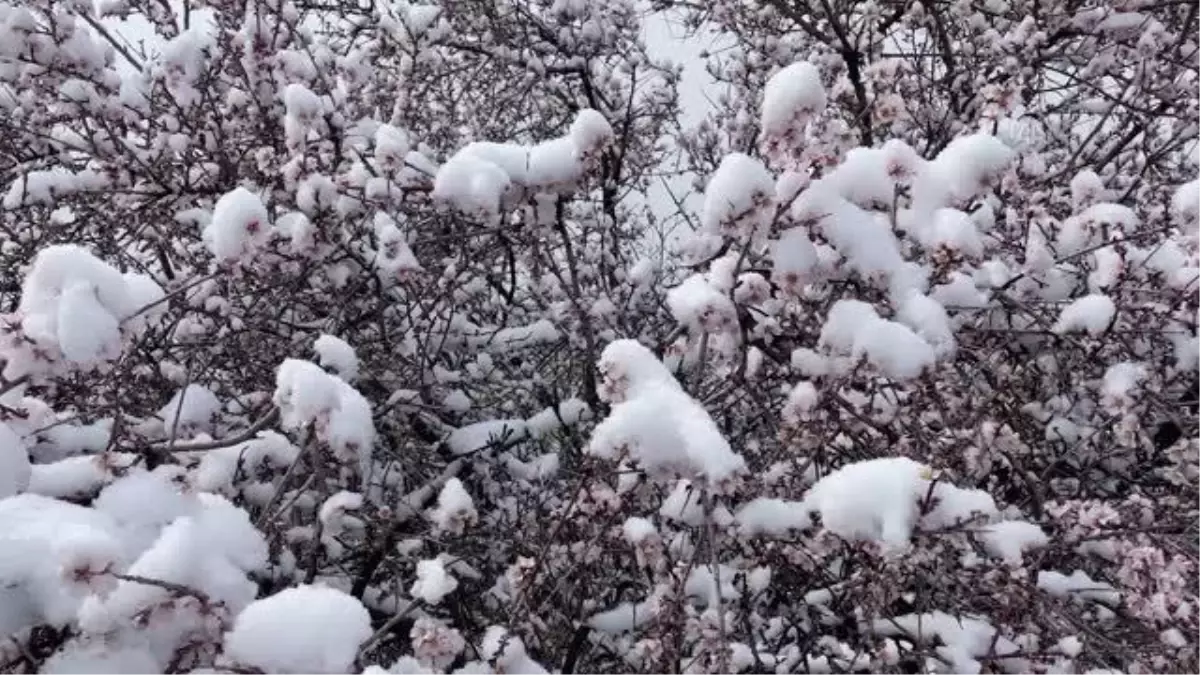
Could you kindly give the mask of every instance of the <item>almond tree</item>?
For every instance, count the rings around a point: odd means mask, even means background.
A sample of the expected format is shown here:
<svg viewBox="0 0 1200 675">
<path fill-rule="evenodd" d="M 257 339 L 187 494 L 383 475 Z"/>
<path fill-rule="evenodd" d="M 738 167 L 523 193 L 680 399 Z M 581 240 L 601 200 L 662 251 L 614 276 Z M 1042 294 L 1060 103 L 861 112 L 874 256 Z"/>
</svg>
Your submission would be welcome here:
<svg viewBox="0 0 1200 675">
<path fill-rule="evenodd" d="M 12 672 L 988 672 L 1189 671 L 1197 668 L 1196 418 L 1198 240 L 1196 8 L 1188 4 L 1028 2 L 529 2 L 117 2 L 0 4 L 0 279 L 0 664 Z M 704 64 L 719 95 L 697 129 L 680 124 L 680 69 L 645 44 L 643 24 L 667 18 L 721 37 Z M 696 198 L 656 190 L 679 156 L 696 180 Z"/>
</svg>

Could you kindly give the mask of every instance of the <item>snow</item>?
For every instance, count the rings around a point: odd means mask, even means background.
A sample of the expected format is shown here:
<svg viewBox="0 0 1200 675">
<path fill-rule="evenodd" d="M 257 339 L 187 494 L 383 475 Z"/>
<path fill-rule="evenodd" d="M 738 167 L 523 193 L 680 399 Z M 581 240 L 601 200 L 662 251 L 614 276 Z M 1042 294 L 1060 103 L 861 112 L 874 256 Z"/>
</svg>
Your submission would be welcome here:
<svg viewBox="0 0 1200 675">
<path fill-rule="evenodd" d="M 896 201 L 896 183 L 890 170 L 894 166 L 888 159 L 896 148 L 875 148 L 859 147 L 850 149 L 841 162 L 820 185 L 831 188 L 844 199 L 857 206 L 864 208 L 890 207 Z M 913 163 L 919 165 L 920 161 L 913 150 L 909 149 L 915 159 Z"/>
<path fill-rule="evenodd" d="M 543 666 L 530 658 L 527 654 L 522 640 L 507 629 L 500 626 L 491 626 L 485 632 L 480 649 L 480 655 L 489 662 L 493 662 L 497 665 L 500 672 L 519 673 L 530 675 L 539 675 L 548 672 Z"/>
<path fill-rule="evenodd" d="M 304 10 L 283 2 L 274 34 L 251 13 L 171 41 L 148 75 L 117 84 L 113 50 L 70 14 L 87 0 L 12 10 L 6 27 L 39 65 L 16 63 L 21 86 L 0 91 L 0 108 L 29 123 L 32 165 L 19 167 L 2 193 L 18 225 L 0 247 L 16 269 L 39 249 L 41 228 L 60 241 L 98 242 L 91 219 L 134 207 L 164 212 L 164 235 L 99 232 L 111 266 L 83 252 L 25 291 L 0 350 L 4 379 L 32 375 L 0 400 L 0 639 L 1 663 L 22 649 L 31 625 L 55 617 L 65 642 L 32 671 L 289 671 L 289 665 L 238 663 L 235 633 L 254 628 L 255 598 L 310 576 L 340 590 L 351 586 L 364 542 L 395 517 L 423 516 L 430 531 L 402 533 L 394 565 L 362 595 L 380 620 L 396 612 L 414 633 L 381 636 L 390 671 L 539 671 L 516 634 L 548 659 L 574 628 L 556 610 L 499 628 L 509 587 L 485 590 L 511 557 L 505 547 L 544 524 L 523 505 L 576 518 L 536 562 L 554 582 L 563 553 L 614 569 L 613 587 L 579 597 L 575 616 L 598 630 L 580 663 L 643 671 L 677 656 L 680 667 L 855 672 L 875 669 L 1004 670 L 1010 636 L 1042 671 L 1086 670 L 1112 613 L 1093 605 L 1075 617 L 1092 626 L 1031 627 L 975 614 L 997 592 L 1024 599 L 1034 577 L 1048 595 L 1118 600 L 1128 591 L 1117 538 L 1054 551 L 1060 572 L 1001 568 L 1054 563 L 1039 552 L 1058 515 L 1054 492 L 1086 499 L 1072 479 L 1048 483 L 1046 529 L 1025 521 L 991 462 L 1070 450 L 1118 478 L 1128 473 L 1147 394 L 1188 382 L 1197 362 L 1194 289 L 1200 180 L 1172 189 L 1195 173 L 1174 148 L 1161 168 L 1131 145 L 1102 168 L 1086 150 L 1065 166 L 1053 120 L 1035 120 L 1045 101 L 982 120 L 932 119 L 947 138 L 925 138 L 926 118 L 881 125 L 935 148 L 977 125 L 995 132 L 960 138 L 930 162 L 901 141 L 856 149 L 855 120 L 823 108 L 853 95 L 837 52 L 805 51 L 806 38 L 767 35 L 748 50 L 713 49 L 716 112 L 688 111 L 698 130 L 643 112 L 673 107 L 674 72 L 645 72 L 636 23 L 683 12 L 699 33 L 753 16 L 691 7 L 644 12 L 578 0 L 553 0 L 538 8 L 562 54 L 438 18 L 444 8 L 393 0 L 360 25 L 303 21 Z M 573 92 L 542 120 L 462 108 L 439 130 L 445 101 L 422 101 L 421 78 L 462 45 L 466 59 L 522 69 L 535 90 L 585 75 L 613 125 Z M 307 670 L 357 670 L 356 650 L 371 628 L 354 600 L 349 622 L 325 609 L 271 609 L 242 647 Z M 881 597 L 875 542 L 889 552 L 913 544 L 902 570 L 983 579 L 978 597 L 898 592 L 917 614 L 896 618 L 846 600 Z M 705 192 L 685 184 L 679 213 L 630 230 L 645 191 L 683 171 L 644 163 L 674 152 L 714 169 Z M 1015 392 L 1040 410 L 1023 431 L 938 422 L 948 410 Z M 498 230 L 518 233 L 512 307 L 476 273 Z M 37 128 L 39 89 L 62 111 L 111 115 L 131 136 Z M 896 59 L 876 60 L 862 73 L 878 112 L 904 102 Z M 1033 19 L 989 32 L 987 11 L 963 25 L 1010 54 L 1043 38 Z M 679 259 L 657 238 L 692 215 L 702 222 L 703 266 Z M 680 600 L 686 653 L 662 655 L 661 631 L 626 636 Z M 777 567 L 777 591 L 726 607 L 733 635 L 716 635 L 717 600 L 768 587 L 762 553 Z M 569 246 L 540 247 L 559 196 L 569 197 Z M 231 114 L 223 126 L 188 118 L 210 83 Z M 463 656 L 431 663 L 419 641 L 440 630 L 458 637 Z M 1167 488 L 1192 474 L 1186 437 L 1162 457 Z M 152 470 L 162 427 L 198 437 Z M 199 613 L 198 596 L 110 575 L 132 569 L 217 600 Z M 1041 335 L 1052 323 L 1056 332 L 1119 338 L 1061 361 L 1080 341 Z M 559 433 L 591 417 L 580 375 L 598 375 L 597 427 Z M 629 132 L 603 159 L 628 161 L 615 182 L 597 183 L 601 150 Z M 612 473 L 578 487 L 579 450 Z M 267 137 L 283 122 L 297 146 L 254 135 L 256 113 L 266 111 Z M 1143 526 L 1171 508 L 1171 490 L 1144 503 Z M 1192 639 L 1162 624 L 1145 633 L 1178 648 Z M 1065 20 L 1084 32 L 1112 12 L 1102 7 Z M 265 288 L 284 298 L 293 284 L 301 306 L 253 302 Z M 483 603 L 473 622 L 452 626 L 460 601 Z M 832 577 L 788 596 L 792 573 Z M 145 176 L 161 158 L 184 163 L 181 175 Z M 227 447 L 215 447 L 278 418 L 278 429 Z M 615 44 L 633 47 L 626 64 L 595 56 Z M 428 212 L 427 205 L 475 211 L 489 221 Z M 139 345 L 133 338 L 169 311 L 172 320 Z M 404 434 L 407 419 L 433 429 L 430 442 Z M 236 81 L 208 78 L 208 64 L 234 66 Z M 1129 315 L 1086 304 L 1107 292 Z M 171 204 L 173 182 L 191 190 L 194 203 Z M 874 619 L 895 637 L 859 640 Z M 329 456 L 358 458 L 362 482 Z M 1101 51 L 1087 72 L 1111 70 L 1114 55 Z M 163 84 L 168 106 L 155 118 L 152 91 Z M 124 13 L 128 0 L 101 0 L 102 12 Z M 219 163 L 223 143 L 237 149 L 236 166 Z M 599 201 L 616 189 L 617 223 Z M 514 525 L 500 547 L 488 544 L 498 526 Z M 233 499 L 263 521 L 267 543 Z M 594 372 L 576 358 L 603 348 Z M 960 488 L 919 462 L 942 463 Z M 749 154 L 712 155 L 713 141 Z M 389 448 L 372 458 L 377 425 Z M 739 536 L 781 536 L 781 542 L 740 542 Z M 323 650 L 350 623 L 357 634 Z M 157 27 L 172 33 L 169 2 Z M 44 412 L 21 396 L 45 396 Z M 580 336 L 581 316 L 597 329 Z"/>
<path fill-rule="evenodd" d="M 526 481 L 543 481 L 554 477 L 559 472 L 560 464 L 559 453 L 547 453 L 535 457 L 528 461 L 523 461 L 511 456 L 506 459 L 505 466 L 512 475 Z"/>
<path fill-rule="evenodd" d="M 338 199 L 338 188 L 334 180 L 328 176 L 314 173 L 303 178 L 297 187 L 296 194 L 296 205 L 304 213 L 315 216 L 321 211 L 326 211 L 332 208 Z"/>
<path fill-rule="evenodd" d="M 692 567 L 684 584 L 684 593 L 690 597 L 695 598 L 700 605 L 706 607 L 715 607 L 720 600 L 736 600 L 742 596 L 735 581 L 739 575 L 737 570 L 725 564 L 696 566 Z"/>
<path fill-rule="evenodd" d="M 683 391 L 678 382 L 650 350 L 633 340 L 618 340 L 609 344 L 601 354 L 599 368 L 604 377 L 600 392 L 601 398 L 615 403 L 609 416 L 594 429 L 586 452 L 602 457 L 613 459 L 626 449 L 648 472 L 668 474 L 677 471 L 703 476 L 712 484 L 731 478 L 745 468 L 744 459 L 732 449 L 703 407 Z"/>
<path fill-rule="evenodd" d="M 578 111 L 569 131 L 569 138 L 581 151 L 590 153 L 610 142 L 614 137 L 613 129 L 607 120 L 599 111 L 589 108 L 583 108 Z"/>
<path fill-rule="evenodd" d="M 57 322 L 58 328 L 58 345 L 66 359 L 83 363 L 111 357 L 115 354 L 110 348 L 120 342 L 119 321 L 101 305 L 96 296 L 94 287 L 89 284 L 83 283 L 72 285 L 64 289 L 59 301 Z"/>
<path fill-rule="evenodd" d="M 899 243 L 885 214 L 868 212 L 837 194 L 827 178 L 816 182 L 792 203 L 792 217 L 802 222 L 814 224 L 840 255 L 846 258 L 851 269 L 868 279 L 882 278 L 895 283 L 904 282 L 906 264 L 900 252 Z"/>
<path fill-rule="evenodd" d="M 375 218 L 375 230 L 378 243 L 378 250 L 374 261 L 383 281 L 405 280 L 419 272 L 423 269 L 409 245 L 407 236 L 399 227 L 394 219 L 382 213 L 378 213 Z"/>
<path fill-rule="evenodd" d="M 836 353 L 850 354 L 857 336 L 868 330 L 881 319 L 872 305 L 858 300 L 844 299 L 838 301 L 830 308 L 818 338 L 818 346 L 829 348 Z"/>
<path fill-rule="evenodd" d="M 783 232 L 772 247 L 772 280 L 792 293 L 797 293 L 804 283 L 810 281 L 818 262 L 816 246 L 812 245 L 812 240 L 803 227 L 794 227 Z"/>
<path fill-rule="evenodd" d="M 1038 572 L 1037 579 L 1037 587 L 1051 595 L 1063 598 L 1076 598 L 1084 600 L 1093 600 L 1108 605 L 1116 605 L 1120 600 L 1120 595 L 1113 586 L 1107 583 L 1095 581 L 1083 570 L 1076 570 L 1068 576 L 1059 572 L 1050 570 L 1043 570 Z"/>
<path fill-rule="evenodd" d="M 1050 541 L 1041 528 L 1034 524 L 1022 521 L 1005 520 L 981 528 L 981 539 L 989 554 L 997 557 L 1010 564 L 1021 564 L 1023 552 L 1046 546 Z"/>
<path fill-rule="evenodd" d="M 1082 652 L 1083 644 L 1081 640 L 1076 636 L 1066 636 L 1058 641 L 1056 646 L 1064 655 L 1070 658 L 1075 658 Z"/>
<path fill-rule="evenodd" d="M 801 381 L 792 387 L 785 402 L 782 414 L 785 421 L 792 424 L 798 424 L 805 414 L 813 410 L 819 401 L 819 395 L 814 385 L 807 381 Z"/>
<path fill-rule="evenodd" d="M 529 185 L 540 185 L 547 186 L 559 183 L 574 183 L 582 177 L 583 168 L 578 159 L 579 150 L 571 138 L 561 138 L 543 142 L 529 148 L 525 173 L 523 182 Z"/>
<path fill-rule="evenodd" d="M 811 527 L 813 523 L 810 513 L 803 503 L 767 497 L 758 497 L 743 505 L 734 517 L 740 532 L 747 536 L 765 535 L 782 536 L 790 530 L 802 530 Z"/>
<path fill-rule="evenodd" d="M 159 585 L 134 579 L 152 579 L 193 589 L 215 603 L 220 603 L 232 613 L 237 613 L 254 600 L 259 588 L 246 575 L 266 568 L 267 546 L 263 537 L 251 524 L 245 511 L 216 495 L 200 494 L 189 515 L 177 518 L 165 527 L 150 547 L 140 554 L 127 571 L 131 578 L 119 581 L 109 593 L 86 598 L 78 611 L 78 626 L 88 635 L 118 634 L 143 636 L 163 668 L 175 651 L 197 631 L 206 631 L 212 617 L 204 613 L 199 603 L 179 603 L 173 600 L 174 592 Z M 143 625 L 134 620 L 138 615 L 150 615 L 153 619 Z M 161 611 L 164 606 L 174 607 L 172 612 Z"/>
<path fill-rule="evenodd" d="M 539 439 L 589 417 L 590 410 L 584 401 L 572 397 L 553 407 L 546 408 L 526 420 L 514 419 L 477 422 L 456 429 L 447 436 L 445 441 L 448 449 L 456 455 L 467 455 L 492 447 L 509 448 L 529 439 Z M 557 454 L 545 456 L 533 464 L 526 464 L 512 457 L 507 460 L 510 469 L 529 480 L 545 478 L 557 471 Z"/>
<path fill-rule="evenodd" d="M 940 611 L 921 614 L 911 614 L 876 620 L 871 623 L 872 630 L 881 635 L 890 636 L 900 636 L 928 642 L 933 638 L 939 638 L 943 646 L 936 647 L 936 653 L 949 664 L 951 673 L 980 673 L 983 665 L 975 659 L 990 656 L 1003 657 L 1020 651 L 1016 644 L 1006 638 L 997 636 L 997 630 L 983 618 L 968 616 L 956 616 Z M 1025 672 L 1016 658 L 1001 661 L 1009 672 Z"/>
<path fill-rule="evenodd" d="M 266 208 L 259 197 L 242 186 L 222 195 L 214 207 L 210 223 L 203 234 L 213 256 L 221 263 L 229 263 L 241 260 L 247 255 L 262 247 L 269 239 L 272 230 Z"/>
<path fill-rule="evenodd" d="M 115 471 L 125 469 L 140 460 L 140 455 L 133 453 L 113 453 L 102 456 L 93 456 L 89 455 L 70 457 L 46 464 L 34 464 L 31 469 L 28 492 L 50 497 L 67 498 L 77 498 L 94 494 L 113 477 Z"/>
<path fill-rule="evenodd" d="M 982 516 L 985 521 L 999 515 L 995 503 L 991 495 L 983 490 L 958 487 L 944 480 L 934 483 L 932 494 L 935 503 L 932 509 L 921 520 L 922 529 L 933 530 L 945 528 L 952 528 L 964 522 L 976 520 Z"/>
<path fill-rule="evenodd" d="M 706 186 L 700 225 L 710 231 L 749 237 L 770 221 L 772 210 L 768 208 L 775 191 L 774 180 L 766 168 L 760 161 L 741 153 L 730 153 L 724 157 Z"/>
<path fill-rule="evenodd" d="M 117 479 L 100 491 L 93 503 L 94 510 L 107 516 L 121 528 L 123 541 L 134 550 L 141 551 L 149 548 L 159 536 L 163 529 L 176 519 L 192 513 L 196 509 L 195 501 L 181 492 L 182 486 L 174 480 L 182 477 L 182 469 L 165 464 L 150 472 L 131 473 Z"/>
<path fill-rule="evenodd" d="M 395 170 L 403 166 L 405 160 L 410 150 L 410 141 L 406 131 L 388 124 L 382 124 L 374 131 L 374 158 L 376 166 L 384 170 Z"/>
<path fill-rule="evenodd" d="M 683 479 L 676 482 L 675 486 L 663 501 L 659 510 L 659 515 L 668 520 L 691 526 L 698 526 L 703 524 L 705 520 L 704 509 L 701 500 L 701 491 L 693 485 L 691 481 Z"/>
<path fill-rule="evenodd" d="M 313 236 L 315 229 L 307 215 L 298 211 L 283 213 L 276 220 L 273 228 L 289 241 L 291 252 L 296 253 L 311 249 L 314 244 Z"/>
<path fill-rule="evenodd" d="M 311 122 L 320 114 L 322 106 L 320 97 L 305 86 L 298 83 L 290 83 L 284 87 L 281 97 L 284 103 L 287 116 L 296 118 L 306 122 Z"/>
<path fill-rule="evenodd" d="M 492 420 L 475 423 L 461 427 L 451 432 L 445 441 L 447 446 L 455 455 L 464 455 L 474 453 L 489 447 L 512 443 L 525 439 L 528 433 L 525 420 L 511 419 L 509 420 Z"/>
<path fill-rule="evenodd" d="M 984 245 L 974 221 L 969 214 L 957 209 L 941 208 L 934 212 L 932 224 L 918 233 L 923 245 L 931 249 L 944 248 L 974 258 L 980 258 L 984 252 Z"/>
<path fill-rule="evenodd" d="M 438 169 L 432 194 L 434 198 L 453 205 L 461 211 L 483 215 L 497 214 L 500 209 L 502 202 L 512 189 L 513 181 L 503 169 L 495 164 L 462 151 L 451 158 Z"/>
<path fill-rule="evenodd" d="M 458 587 L 458 582 L 447 570 L 441 560 L 435 559 L 417 561 L 416 569 L 417 580 L 412 584 L 409 592 L 414 597 L 420 599 L 429 605 L 437 605 L 446 596 L 453 592 Z"/>
<path fill-rule="evenodd" d="M 287 359 L 278 367 L 273 400 L 280 410 L 282 426 L 286 429 L 300 429 L 309 424 L 314 424 L 317 434 L 330 444 L 342 460 L 357 459 L 359 468 L 365 478 L 369 473 L 373 446 L 376 434 L 370 404 L 358 391 L 341 379 L 329 374 L 311 362 L 295 359 Z"/>
<path fill-rule="evenodd" d="M 457 155 L 476 158 L 499 168 L 514 184 L 523 185 L 528 184 L 529 154 L 529 149 L 519 144 L 507 143 L 485 142 L 481 141 L 472 143 L 461 149 Z"/>
<path fill-rule="evenodd" d="M 925 465 L 903 457 L 870 460 L 847 465 L 821 479 L 809 491 L 802 502 L 804 510 L 819 512 L 824 529 L 847 538 L 878 540 L 892 547 L 903 548 L 907 543 L 918 517 L 918 500 L 923 497 L 929 469 Z"/>
<path fill-rule="evenodd" d="M 629 602 L 623 602 L 612 608 L 592 615 L 588 620 L 588 625 L 597 630 L 614 635 L 634 630 L 646 624 L 657 616 L 657 603 L 652 600 L 645 600 L 637 603 Z"/>
<path fill-rule="evenodd" d="M 1148 28 L 1150 22 L 1154 21 L 1152 17 L 1140 12 L 1133 12 L 1114 11 L 1109 14 L 1095 26 L 1095 30 L 1099 31 L 1124 33 L 1135 30 L 1144 30 Z"/>
<path fill-rule="evenodd" d="M 483 141 L 473 142 L 459 150 L 438 169 L 434 182 L 433 198 L 472 216 L 497 218 L 501 209 L 509 205 L 509 198 L 521 191 L 555 193 L 571 190 L 582 176 L 587 160 L 613 139 L 612 129 L 601 114 L 591 109 L 582 109 L 577 114 L 567 136 L 542 142 L 533 146 Z"/>
<path fill-rule="evenodd" d="M 968 276 L 960 272 L 954 272 L 949 275 L 947 283 L 936 285 L 930 292 L 930 298 L 948 308 L 982 308 L 988 305 L 988 296 L 977 288 L 973 280 Z"/>
<path fill-rule="evenodd" d="M 1084 169 L 1077 173 L 1070 183 L 1070 188 L 1073 206 L 1077 209 L 1081 209 L 1103 200 L 1107 196 L 1103 181 L 1095 172 L 1089 169 Z"/>
<path fill-rule="evenodd" d="M 922 168 L 914 182 L 913 199 L 913 208 L 919 217 L 930 216 L 939 208 L 951 206 L 955 203 L 967 200 L 981 193 L 1004 173 L 1016 157 L 1015 151 L 995 136 L 980 133 L 956 138 L 941 151 L 937 157 Z"/>
<path fill-rule="evenodd" d="M 314 343 L 314 349 L 318 356 L 318 362 L 321 366 L 333 369 L 338 376 L 347 382 L 352 382 L 357 378 L 359 366 L 358 359 L 353 347 L 340 338 L 326 334 L 321 334 Z"/>
<path fill-rule="evenodd" d="M 21 439 L 13 429 L 6 423 L 0 421 L 0 500 L 21 493 L 28 488 L 32 472 L 29 455 Z"/>
<path fill-rule="evenodd" d="M 547 408 L 529 418 L 525 422 L 525 427 L 532 438 L 540 438 L 559 430 L 565 425 L 569 426 L 574 425 L 583 420 L 589 418 L 591 411 L 586 402 L 581 399 L 572 397 L 555 406 Z"/>
<path fill-rule="evenodd" d="M 798 62 L 787 66 L 770 77 L 764 88 L 760 123 L 763 134 L 769 136 L 784 136 L 802 126 L 809 118 L 822 112 L 826 103 L 826 95 L 816 66 L 807 62 Z"/>
<path fill-rule="evenodd" d="M 370 614 L 358 600 L 340 591 L 322 586 L 303 585 L 288 589 L 252 603 L 239 614 L 225 639 L 227 657 L 238 663 L 277 673 L 347 673 L 354 662 L 359 645 L 371 636 Z"/>
<path fill-rule="evenodd" d="M 1185 225 L 1193 225 L 1200 216 L 1200 179 L 1188 182 L 1177 189 L 1172 198 L 1172 211 L 1179 223 Z"/>
<path fill-rule="evenodd" d="M 128 555 L 117 524 L 101 512 L 54 499 L 32 494 L 22 494 L 0 500 L 0 634 L 9 635 L 24 627 L 46 622 L 56 624 L 67 623 L 73 619 L 85 596 L 76 585 L 90 583 L 75 575 L 76 570 L 96 572 L 120 567 Z"/>
<path fill-rule="evenodd" d="M 740 532 L 747 536 L 765 535 L 779 537 L 792 530 L 805 530 L 813 525 L 812 515 L 819 515 L 823 529 L 848 539 L 877 541 L 893 551 L 906 547 L 914 529 L 937 531 L 977 517 L 994 518 L 998 513 L 990 495 L 980 490 L 960 488 L 944 481 L 933 483 L 932 491 L 935 507 L 921 517 L 920 504 L 931 493 L 932 472 L 927 466 L 903 457 L 869 460 L 848 464 L 818 480 L 799 502 L 761 496 L 743 505 L 734 518 Z M 986 544 L 1004 558 L 1015 549 L 1018 561 L 1021 552 L 1038 545 L 1039 540 L 1030 528 L 1040 533 L 1036 526 L 1006 522 L 981 530 Z"/>
<path fill-rule="evenodd" d="M 1089 274 L 1088 278 L 1089 288 L 1095 291 L 1103 290 L 1117 283 L 1126 266 L 1121 253 L 1111 248 L 1102 248 L 1093 252 L 1092 256 L 1095 267 Z"/>
<path fill-rule="evenodd" d="M 1160 638 L 1163 644 L 1179 649 L 1186 647 L 1188 644 L 1188 638 L 1177 628 L 1171 628 L 1160 633 Z"/>
<path fill-rule="evenodd" d="M 479 518 L 472 498 L 458 478 L 450 478 L 440 490 L 435 508 L 429 510 L 427 516 L 438 530 L 455 534 L 461 534 L 467 526 L 475 523 Z"/>
<path fill-rule="evenodd" d="M 186 433 L 204 432 L 211 433 L 214 429 L 214 422 L 219 416 L 222 406 L 220 401 L 213 392 L 203 385 L 193 383 L 176 392 L 168 402 L 158 411 L 158 417 L 163 420 L 163 427 L 168 434 L 174 429 Z"/>
<path fill-rule="evenodd" d="M 938 351 L 906 325 L 879 317 L 874 307 L 859 300 L 838 300 L 830 309 L 816 343 L 834 352 L 857 359 L 864 358 L 884 375 L 899 381 L 918 376 L 937 361 Z M 943 355 L 953 350 L 953 342 L 946 320 L 938 313 L 935 300 L 923 301 L 909 294 L 907 303 L 920 303 L 903 309 L 902 315 L 937 342 Z"/>
<path fill-rule="evenodd" d="M 1052 329 L 1054 333 L 1061 334 L 1073 332 L 1085 331 L 1092 335 L 1097 336 L 1105 332 L 1113 321 L 1116 311 L 1116 306 L 1114 302 L 1109 296 L 1102 294 L 1092 294 L 1076 299 L 1064 307 Z"/>
<path fill-rule="evenodd" d="M 1111 366 L 1106 370 L 1101 382 L 1100 388 L 1101 400 L 1109 408 L 1119 408 L 1133 403 L 1132 396 L 1142 381 L 1148 377 L 1149 373 L 1145 365 L 1131 362 L 1122 362 Z"/>
<path fill-rule="evenodd" d="M 290 465 L 299 454 L 299 450 L 285 437 L 273 431 L 262 431 L 254 439 L 232 446 L 203 452 L 199 464 L 192 474 L 193 483 L 198 490 L 233 496 L 235 478 L 239 475 L 256 475 L 261 471 L 270 467 L 282 469 Z"/>
<path fill-rule="evenodd" d="M 35 204 L 52 205 L 58 201 L 80 192 L 99 192 L 109 185 L 109 180 L 102 174 L 90 169 L 74 172 L 62 167 L 46 170 L 30 171 L 12 181 L 0 204 L 3 209 L 12 210 L 22 206 Z"/>
<path fill-rule="evenodd" d="M 736 325 L 736 309 L 731 299 L 719 291 L 701 274 L 694 274 L 679 285 L 669 290 L 667 294 L 667 305 L 673 317 L 679 322 L 697 332 L 723 332 L 730 329 Z"/>
<path fill-rule="evenodd" d="M 61 650 L 55 653 L 48 659 L 39 672 L 54 675 L 110 673 L 114 674 L 151 675 L 162 672 L 157 660 L 144 646 L 134 644 L 126 645 L 102 639 L 77 639 L 67 642 Z"/>
<path fill-rule="evenodd" d="M 397 15 L 401 25 L 397 25 L 394 19 L 386 15 L 381 20 L 381 25 L 391 30 L 394 34 L 403 44 L 408 45 L 419 39 L 433 29 L 442 11 L 442 7 L 435 5 L 411 4 L 404 1 L 391 3 L 384 7 Z"/>
<path fill-rule="evenodd" d="M 485 335 L 471 335 L 465 336 L 465 345 L 471 347 L 484 347 L 493 353 L 504 353 L 512 350 L 531 347 L 556 342 L 562 339 L 563 335 L 549 320 L 543 319 L 525 326 L 519 326 L 504 328 Z"/>
<path fill-rule="evenodd" d="M 622 530 L 624 536 L 627 542 L 635 546 L 658 536 L 658 532 L 653 522 L 645 518 L 639 517 L 630 517 L 623 523 Z"/>
<path fill-rule="evenodd" d="M 362 494 L 343 490 L 327 498 L 321 505 L 316 518 L 320 524 L 321 541 L 328 548 L 339 551 L 342 545 L 337 540 L 347 529 L 362 528 L 362 523 L 356 517 L 349 514 L 350 511 L 356 511 L 362 509 L 364 502 Z"/>
<path fill-rule="evenodd" d="M 1114 234 L 1118 232 L 1133 233 L 1137 228 L 1140 221 L 1135 211 L 1127 206 L 1106 202 L 1101 202 L 1088 207 L 1078 216 L 1079 220 L 1090 225 L 1093 230 L 1096 225 L 1103 225 Z"/>
<path fill-rule="evenodd" d="M 918 377 L 937 360 L 937 355 L 933 348 L 904 324 L 886 320 L 876 320 L 857 333 L 851 351 L 851 356 L 855 358 L 865 357 L 878 371 L 891 378 L 900 380 Z"/>
<path fill-rule="evenodd" d="M 899 305 L 896 315 L 896 320 L 909 328 L 933 348 L 935 356 L 939 359 L 945 359 L 953 356 L 956 349 L 956 342 L 950 320 L 945 308 L 942 304 L 926 295 L 910 289 L 904 296 Z"/>
<path fill-rule="evenodd" d="M 92 365 L 99 361 L 115 358 L 120 351 L 122 338 L 121 323 L 140 309 L 145 298 L 161 297 L 161 290 L 147 277 L 124 275 L 83 248 L 72 244 L 46 246 L 36 256 L 24 281 L 18 311 L 25 334 L 39 346 L 51 353 L 60 353 L 67 361 L 80 365 Z M 28 348 L 14 345 L 7 359 L 3 376 L 12 379 L 37 369 L 32 354 L 21 351 Z"/>
</svg>

